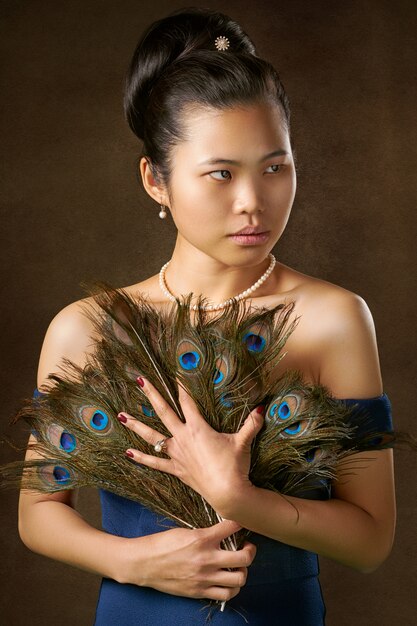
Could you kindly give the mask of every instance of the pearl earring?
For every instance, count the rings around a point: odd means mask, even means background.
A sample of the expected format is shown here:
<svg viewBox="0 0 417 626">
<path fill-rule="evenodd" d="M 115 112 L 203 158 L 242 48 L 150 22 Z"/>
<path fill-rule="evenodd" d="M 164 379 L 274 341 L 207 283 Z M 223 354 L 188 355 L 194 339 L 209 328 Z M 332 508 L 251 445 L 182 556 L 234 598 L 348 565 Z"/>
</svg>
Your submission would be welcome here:
<svg viewBox="0 0 417 626">
<path fill-rule="evenodd" d="M 162 203 L 161 205 L 161 209 L 159 213 L 159 217 L 162 219 L 165 219 L 167 214 L 165 208 L 165 207 Z"/>
</svg>

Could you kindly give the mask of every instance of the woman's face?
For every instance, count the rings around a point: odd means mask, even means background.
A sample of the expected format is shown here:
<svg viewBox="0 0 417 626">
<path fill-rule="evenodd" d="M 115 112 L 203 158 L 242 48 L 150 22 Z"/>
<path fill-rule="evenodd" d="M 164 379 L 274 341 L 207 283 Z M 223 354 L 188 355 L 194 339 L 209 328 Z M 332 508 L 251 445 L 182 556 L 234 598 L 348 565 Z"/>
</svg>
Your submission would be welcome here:
<svg viewBox="0 0 417 626">
<path fill-rule="evenodd" d="M 193 247 L 219 262 L 229 265 L 243 265 L 262 261 L 283 233 L 289 217 L 296 190 L 296 177 L 290 141 L 278 106 L 265 103 L 221 111 L 203 108 L 191 109 L 186 114 L 187 139 L 174 148 L 170 195 L 170 209 L 182 244 Z M 255 227 L 270 234 L 262 241 L 248 246 L 230 236 L 247 226 Z"/>
</svg>

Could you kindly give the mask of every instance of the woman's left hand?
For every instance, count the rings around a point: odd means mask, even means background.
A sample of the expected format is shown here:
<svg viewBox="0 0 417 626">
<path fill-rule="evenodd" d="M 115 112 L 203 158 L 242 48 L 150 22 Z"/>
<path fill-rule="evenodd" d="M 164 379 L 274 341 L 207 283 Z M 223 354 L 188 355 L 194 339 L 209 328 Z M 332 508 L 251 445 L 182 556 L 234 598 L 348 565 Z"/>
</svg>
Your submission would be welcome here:
<svg viewBox="0 0 417 626">
<path fill-rule="evenodd" d="M 238 432 L 234 434 L 219 433 L 208 424 L 199 411 L 196 402 L 178 382 L 179 402 L 186 421 L 182 422 L 180 418 L 151 383 L 147 380 L 142 379 L 144 383 L 143 390 L 156 413 L 172 436 L 165 441 L 163 450 L 170 458 L 146 454 L 130 448 L 126 453 L 135 461 L 149 467 L 175 475 L 186 484 L 202 495 L 219 514 L 230 499 L 243 489 L 251 485 L 249 478 L 251 443 L 262 427 L 264 407 L 260 406 L 249 413 Z M 153 446 L 165 438 L 160 433 L 126 413 L 120 413 L 118 419 L 147 442 Z"/>
</svg>

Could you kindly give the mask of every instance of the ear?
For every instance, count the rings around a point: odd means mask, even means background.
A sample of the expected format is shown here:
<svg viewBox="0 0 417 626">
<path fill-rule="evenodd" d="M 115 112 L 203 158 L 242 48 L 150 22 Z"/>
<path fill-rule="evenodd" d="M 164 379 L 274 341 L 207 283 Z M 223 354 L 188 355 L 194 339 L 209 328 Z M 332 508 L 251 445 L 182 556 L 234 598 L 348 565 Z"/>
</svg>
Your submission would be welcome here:
<svg viewBox="0 0 417 626">
<path fill-rule="evenodd" d="M 170 208 L 169 199 L 165 186 L 157 182 L 151 168 L 151 163 L 149 157 L 142 157 L 140 161 L 139 168 L 143 184 L 146 191 L 158 204 L 163 204 Z"/>
</svg>

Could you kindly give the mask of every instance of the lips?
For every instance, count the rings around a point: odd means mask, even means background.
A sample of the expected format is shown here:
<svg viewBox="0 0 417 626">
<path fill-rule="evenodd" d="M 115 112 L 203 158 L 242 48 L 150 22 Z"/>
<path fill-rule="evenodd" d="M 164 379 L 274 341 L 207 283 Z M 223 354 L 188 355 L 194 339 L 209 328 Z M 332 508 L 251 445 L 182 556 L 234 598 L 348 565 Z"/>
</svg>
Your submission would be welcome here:
<svg viewBox="0 0 417 626">
<path fill-rule="evenodd" d="M 261 229 L 263 228 L 259 227 L 246 227 L 241 230 L 231 234 L 233 235 L 231 236 L 240 235 L 255 235 L 267 232 Z"/>
<path fill-rule="evenodd" d="M 270 234 L 267 230 L 267 232 L 260 232 L 249 234 L 244 234 L 240 233 L 238 234 L 234 234 L 229 236 L 231 240 L 241 245 L 251 245 L 264 244 L 269 240 Z"/>
</svg>

